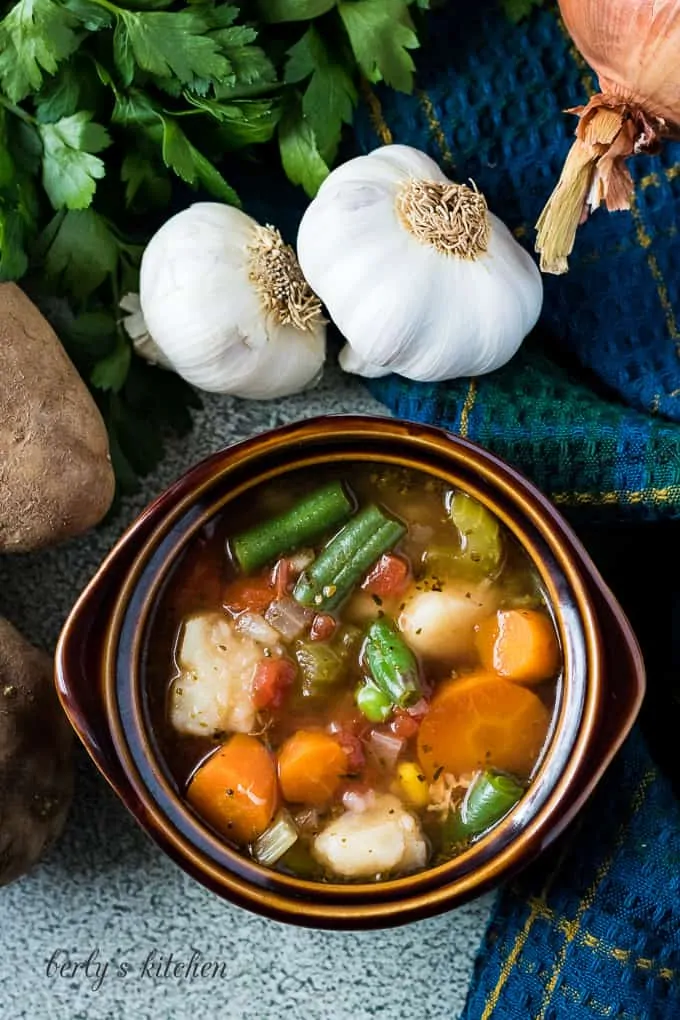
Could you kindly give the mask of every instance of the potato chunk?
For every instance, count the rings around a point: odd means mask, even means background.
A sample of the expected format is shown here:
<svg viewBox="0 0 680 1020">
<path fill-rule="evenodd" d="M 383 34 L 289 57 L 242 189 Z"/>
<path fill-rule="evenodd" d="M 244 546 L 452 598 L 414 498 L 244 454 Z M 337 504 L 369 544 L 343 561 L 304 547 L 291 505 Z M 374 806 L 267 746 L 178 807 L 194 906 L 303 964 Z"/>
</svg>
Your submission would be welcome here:
<svg viewBox="0 0 680 1020">
<path fill-rule="evenodd" d="M 329 824 L 316 838 L 313 845 L 313 853 L 317 860 L 332 872 L 344 878 L 373 877 L 384 872 L 413 870 L 426 866 L 427 847 L 417 819 L 405 809 L 398 798 L 388 793 L 377 797 L 372 805 L 363 811 L 349 810 Z"/>
<path fill-rule="evenodd" d="M 410 647 L 417 653 L 425 657 L 441 659 L 450 663 L 474 657 L 474 626 L 495 610 L 498 602 L 497 594 L 493 587 L 448 583 L 440 590 L 417 590 L 413 587 L 397 623 Z"/>
<path fill-rule="evenodd" d="M 255 669 L 263 657 L 263 647 L 253 639 L 238 632 L 228 620 L 218 613 L 204 613 L 190 618 L 185 622 L 180 639 L 177 657 L 180 674 L 173 681 L 170 693 L 170 716 L 172 724 L 178 731 L 195 736 L 212 736 L 217 733 L 248 732 L 252 729 L 255 718 L 252 690 L 252 680 Z"/>
</svg>

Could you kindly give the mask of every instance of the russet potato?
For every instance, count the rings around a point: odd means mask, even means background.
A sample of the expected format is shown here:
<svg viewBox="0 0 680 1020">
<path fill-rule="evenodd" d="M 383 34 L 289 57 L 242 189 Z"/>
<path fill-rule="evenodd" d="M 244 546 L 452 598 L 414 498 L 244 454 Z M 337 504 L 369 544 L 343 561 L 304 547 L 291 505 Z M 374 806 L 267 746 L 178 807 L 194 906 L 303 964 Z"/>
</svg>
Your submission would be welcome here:
<svg viewBox="0 0 680 1020">
<path fill-rule="evenodd" d="M 71 800 L 73 787 L 72 732 L 58 701 L 52 678 L 52 662 L 47 654 L 35 648 L 6 620 L 0 618 L 0 886 L 9 883 L 31 868 L 62 830 Z"/>
<path fill-rule="evenodd" d="M 27 296 L 13 283 L 0 284 L 0 553 L 37 549 L 81 533 L 97 523 L 109 509 L 114 493 L 114 480 L 105 425 L 95 403 L 48 322 Z"/>
</svg>

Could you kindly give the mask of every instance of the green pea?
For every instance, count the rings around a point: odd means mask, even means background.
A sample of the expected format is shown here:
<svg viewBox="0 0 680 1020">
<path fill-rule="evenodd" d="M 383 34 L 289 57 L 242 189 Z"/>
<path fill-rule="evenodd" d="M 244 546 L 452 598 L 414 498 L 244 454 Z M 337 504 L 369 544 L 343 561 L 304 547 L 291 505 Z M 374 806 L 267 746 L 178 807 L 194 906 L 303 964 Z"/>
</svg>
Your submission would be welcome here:
<svg viewBox="0 0 680 1020">
<path fill-rule="evenodd" d="M 389 697 L 375 686 L 369 683 L 363 683 L 357 689 L 355 695 L 357 705 L 362 714 L 371 722 L 379 723 L 388 720 L 392 710 L 392 703 Z"/>
</svg>

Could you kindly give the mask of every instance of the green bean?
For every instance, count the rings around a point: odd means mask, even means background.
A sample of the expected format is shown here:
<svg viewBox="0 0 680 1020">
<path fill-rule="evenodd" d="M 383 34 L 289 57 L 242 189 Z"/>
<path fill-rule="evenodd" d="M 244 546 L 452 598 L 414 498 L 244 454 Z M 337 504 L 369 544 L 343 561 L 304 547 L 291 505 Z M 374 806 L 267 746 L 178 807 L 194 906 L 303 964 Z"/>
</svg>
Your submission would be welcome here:
<svg viewBox="0 0 680 1020">
<path fill-rule="evenodd" d="M 355 699 L 357 706 L 363 715 L 371 722 L 378 723 L 385 722 L 391 714 L 393 707 L 390 697 L 371 683 L 362 683 L 356 688 Z"/>
<path fill-rule="evenodd" d="M 385 515 L 376 505 L 370 505 L 358 513 L 332 538 L 312 564 L 300 577 L 293 592 L 293 596 L 300 604 L 328 611 L 338 606 L 381 555 L 391 549 L 407 531 L 403 523 Z"/>
<path fill-rule="evenodd" d="M 503 545 L 499 522 L 495 515 L 475 499 L 463 492 L 457 491 L 452 498 L 450 506 L 450 516 L 460 535 L 461 547 L 459 564 L 466 565 L 468 569 L 483 576 L 493 575 L 497 572 L 501 564 L 503 553 Z"/>
<path fill-rule="evenodd" d="M 404 707 L 417 701 L 422 696 L 422 691 L 417 660 L 402 637 L 385 619 L 374 621 L 369 628 L 365 648 L 365 658 L 374 683 L 383 693 L 389 697 L 393 705 Z"/>
<path fill-rule="evenodd" d="M 517 804 L 524 792 L 524 787 L 509 774 L 487 770 L 476 776 L 468 790 L 460 807 L 450 815 L 445 824 L 445 838 L 448 843 L 453 844 L 479 836 L 498 822 Z"/>
<path fill-rule="evenodd" d="M 352 511 L 352 504 L 341 483 L 336 480 L 305 497 L 284 513 L 260 523 L 233 538 L 230 543 L 234 558 L 243 572 L 249 574 L 282 555 L 290 552 L 316 539 L 331 528 L 346 519 Z"/>
</svg>

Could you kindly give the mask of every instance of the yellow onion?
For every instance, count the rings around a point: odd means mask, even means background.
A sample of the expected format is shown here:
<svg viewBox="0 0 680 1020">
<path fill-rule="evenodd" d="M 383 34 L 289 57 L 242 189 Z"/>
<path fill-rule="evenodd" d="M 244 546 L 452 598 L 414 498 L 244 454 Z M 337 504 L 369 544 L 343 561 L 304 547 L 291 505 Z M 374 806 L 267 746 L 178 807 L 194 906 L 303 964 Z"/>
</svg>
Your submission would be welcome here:
<svg viewBox="0 0 680 1020">
<path fill-rule="evenodd" d="M 567 258 L 573 247 L 577 226 L 603 202 L 609 211 L 629 209 L 635 188 L 625 161 L 634 153 L 657 154 L 664 139 L 680 138 L 680 0 L 558 0 L 565 24 L 579 51 L 598 76 L 600 91 L 584 106 L 568 111 L 580 117 L 575 139 L 556 187 L 537 223 L 536 250 L 541 253 L 541 267 L 545 272 L 560 273 L 567 271 Z"/>
</svg>

